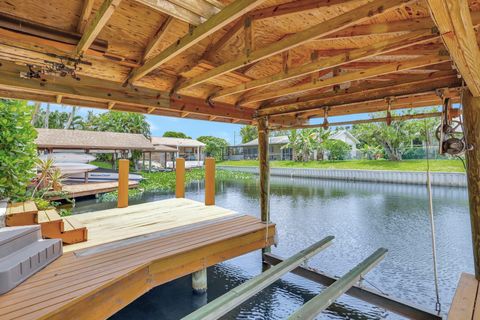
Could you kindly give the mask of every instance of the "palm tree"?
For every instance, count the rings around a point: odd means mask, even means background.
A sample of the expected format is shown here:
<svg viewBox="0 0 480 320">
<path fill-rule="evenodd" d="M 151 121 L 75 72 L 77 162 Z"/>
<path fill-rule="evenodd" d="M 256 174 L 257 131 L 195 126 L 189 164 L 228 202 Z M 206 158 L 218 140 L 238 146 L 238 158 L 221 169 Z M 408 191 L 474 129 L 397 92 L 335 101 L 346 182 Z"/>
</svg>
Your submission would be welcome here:
<svg viewBox="0 0 480 320">
<path fill-rule="evenodd" d="M 77 111 L 77 107 L 73 106 L 72 105 L 72 109 L 69 115 L 69 117 L 65 125 L 64 129 L 70 129 L 74 120 L 76 111 Z"/>
<path fill-rule="evenodd" d="M 317 143 L 317 134 L 315 129 L 305 129 L 301 130 L 291 130 L 288 136 L 290 141 L 282 148 L 290 148 L 293 150 L 296 161 L 308 161 L 312 152 L 316 149 Z"/>
</svg>

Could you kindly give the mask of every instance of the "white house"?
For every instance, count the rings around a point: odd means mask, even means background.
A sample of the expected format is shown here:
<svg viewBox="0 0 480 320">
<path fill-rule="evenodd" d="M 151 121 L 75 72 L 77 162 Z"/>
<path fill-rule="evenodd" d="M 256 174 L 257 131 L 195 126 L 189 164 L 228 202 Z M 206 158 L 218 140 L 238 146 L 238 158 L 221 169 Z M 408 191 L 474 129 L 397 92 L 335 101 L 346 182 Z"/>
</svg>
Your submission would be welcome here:
<svg viewBox="0 0 480 320">
<path fill-rule="evenodd" d="M 288 136 L 275 136 L 273 137 L 269 137 L 269 156 L 270 160 L 293 160 L 293 152 L 291 148 L 287 148 L 283 147 L 289 142 Z M 243 144 L 235 146 L 230 146 L 228 149 L 228 160 L 258 159 L 258 139 L 253 140 Z M 343 130 L 333 132 L 330 136 L 330 139 L 340 140 L 351 146 L 350 158 L 357 158 L 357 145 L 359 142 L 349 131 Z M 314 154 L 312 158 L 316 158 L 316 154 Z"/>
<path fill-rule="evenodd" d="M 176 150 L 176 153 L 168 152 L 159 152 L 152 155 L 152 159 L 161 163 L 166 163 L 166 167 L 173 167 L 173 161 L 172 156 L 185 158 L 186 162 L 187 167 L 203 166 L 205 144 L 197 140 L 184 138 L 162 137 L 152 137 L 151 140 L 152 144 L 158 149 L 168 148 Z M 166 157 L 165 159 L 161 157 Z"/>
</svg>

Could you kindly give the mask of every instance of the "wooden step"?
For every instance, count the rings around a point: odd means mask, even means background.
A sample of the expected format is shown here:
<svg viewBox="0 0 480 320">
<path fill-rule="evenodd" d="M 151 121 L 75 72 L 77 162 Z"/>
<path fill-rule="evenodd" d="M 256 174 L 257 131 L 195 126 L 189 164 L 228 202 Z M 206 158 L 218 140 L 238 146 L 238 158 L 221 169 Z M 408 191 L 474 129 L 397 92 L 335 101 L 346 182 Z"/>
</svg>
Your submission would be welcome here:
<svg viewBox="0 0 480 320">
<path fill-rule="evenodd" d="M 8 205 L 6 213 L 6 218 L 5 220 L 6 226 L 20 226 L 37 224 L 38 218 L 37 220 L 38 209 L 33 201 L 25 201 L 27 202 L 12 203 Z"/>
<path fill-rule="evenodd" d="M 82 242 L 87 241 L 87 235 L 88 237 L 87 228 L 83 224 L 73 217 L 69 216 L 71 217 L 66 217 L 62 218 L 64 225 L 64 230 L 62 233 L 62 239 L 65 244 L 70 244 Z"/>
<path fill-rule="evenodd" d="M 38 222 L 41 226 L 42 236 L 45 238 L 53 238 L 64 231 L 64 223 L 61 217 L 54 208 L 49 210 L 39 211 L 38 214 Z"/>
</svg>

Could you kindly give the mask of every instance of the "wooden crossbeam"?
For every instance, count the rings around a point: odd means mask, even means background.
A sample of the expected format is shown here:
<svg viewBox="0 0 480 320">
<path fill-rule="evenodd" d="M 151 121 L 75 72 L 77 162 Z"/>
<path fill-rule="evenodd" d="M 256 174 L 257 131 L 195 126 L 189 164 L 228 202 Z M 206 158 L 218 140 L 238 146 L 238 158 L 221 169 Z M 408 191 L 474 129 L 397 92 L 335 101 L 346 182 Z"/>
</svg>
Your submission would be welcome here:
<svg viewBox="0 0 480 320">
<path fill-rule="evenodd" d="M 115 104 L 115 102 L 110 102 L 112 101 L 108 102 L 107 108 L 110 110 L 112 110 L 114 108 Z"/>
<path fill-rule="evenodd" d="M 329 246 L 334 238 L 333 236 L 329 236 L 314 244 L 255 277 L 242 284 L 185 317 L 181 320 L 198 320 L 196 319 L 208 320 L 219 319 L 225 314 L 277 280 L 281 278 L 286 273 L 294 269 Z"/>
<path fill-rule="evenodd" d="M 160 0 L 134 0 L 155 10 L 163 13 L 195 26 L 202 24 L 202 18 L 200 15 L 193 12 L 183 7 L 169 1 Z"/>
<path fill-rule="evenodd" d="M 216 77 L 252 63 L 301 45 L 313 39 L 333 33 L 350 26 L 360 23 L 373 17 L 393 10 L 410 2 L 403 0 L 374 0 L 349 12 L 342 14 L 324 22 L 264 47 L 254 51 L 248 56 L 242 54 L 237 58 L 222 65 L 186 81 L 179 86 L 178 90 L 186 89 L 204 82 Z"/>
<path fill-rule="evenodd" d="M 380 84 L 359 85 L 361 86 L 341 90 L 318 95 L 310 100 L 296 103 L 283 102 L 278 105 L 268 106 L 261 108 L 257 111 L 257 116 L 261 116 L 287 114 L 296 113 L 300 111 L 307 111 L 320 109 L 326 106 L 334 106 L 365 102 L 390 97 L 413 94 L 424 92 L 429 92 L 438 88 L 451 87 L 457 87 L 461 84 L 455 74 L 445 72 L 441 71 L 430 75 L 423 75 L 419 77 L 411 77 L 418 79 L 408 81 L 401 83 L 397 81 L 390 81 Z M 355 109 L 352 113 L 359 111 L 359 109 Z"/>
<path fill-rule="evenodd" d="M 186 35 L 157 55 L 153 57 L 140 67 L 133 70 L 128 77 L 127 82 L 132 83 L 160 66 L 164 63 L 180 54 L 197 43 L 214 33 L 226 25 L 235 20 L 258 5 L 265 0 L 236 0 L 227 6 L 218 13 L 197 27 L 190 33 Z"/>
<path fill-rule="evenodd" d="M 57 95 L 56 98 L 56 102 L 57 104 L 61 104 L 63 96 L 61 95 Z"/>
<path fill-rule="evenodd" d="M 150 40 L 145 49 L 143 54 L 142 61 L 144 62 L 148 59 L 152 52 L 164 39 L 166 35 L 171 27 L 173 23 L 174 19 L 173 17 L 168 17 L 162 24 L 157 32 L 154 37 Z"/>
<path fill-rule="evenodd" d="M 83 0 L 83 5 L 81 13 L 77 27 L 77 32 L 82 33 L 83 33 L 87 24 L 89 18 L 91 14 L 93 8 L 94 0 Z"/>
<path fill-rule="evenodd" d="M 354 268 L 331 285 L 315 297 L 311 299 L 298 310 L 287 318 L 290 320 L 312 320 L 319 314 L 328 307 L 339 297 L 347 291 L 358 282 L 361 278 L 378 264 L 385 256 L 388 250 L 384 248 L 380 248 Z"/>
<path fill-rule="evenodd" d="M 422 41 L 433 39 L 435 36 L 430 29 L 424 29 L 416 31 L 391 39 L 378 42 L 364 48 L 356 49 L 349 52 L 339 54 L 330 58 L 315 61 L 311 63 L 305 64 L 295 68 L 283 68 L 283 71 L 274 75 L 254 80 L 221 90 L 212 95 L 210 99 L 214 99 L 245 91 L 273 84 L 326 69 L 336 67 L 370 57 L 386 53 L 417 44 L 421 41 L 415 41 L 422 38 Z"/>
<path fill-rule="evenodd" d="M 361 80 L 397 72 L 438 64 L 444 62 L 449 61 L 450 57 L 446 56 L 427 56 L 424 57 L 402 62 L 389 63 L 380 66 L 354 72 L 351 72 L 325 79 L 320 79 L 313 83 L 313 82 L 300 85 L 253 95 L 245 98 L 241 103 L 241 105 L 245 105 L 254 102 L 266 100 L 288 95 L 293 94 L 298 94 L 331 86 L 337 85 L 348 82 Z"/>
<path fill-rule="evenodd" d="M 480 57 L 480 52 L 477 41 L 471 14 L 470 13 L 469 4 L 467 0 L 427 0 L 430 10 L 431 15 L 440 31 L 443 40 L 454 62 L 465 81 L 472 94 L 476 97 L 480 97 L 480 69 L 479 65 Z"/>
<path fill-rule="evenodd" d="M 220 103 L 209 104 L 203 99 L 176 95 L 171 97 L 168 92 L 144 88 L 127 88 L 116 82 L 84 76 L 78 81 L 70 77 L 63 77 L 51 75 L 45 75 L 40 79 L 19 77 L 29 71 L 28 67 L 19 65 L 5 60 L 0 60 L 0 89 L 11 90 L 13 89 L 36 94 L 45 94 L 54 96 L 62 95 L 64 103 L 68 103 L 66 97 L 87 100 L 91 105 L 105 108 L 109 102 L 115 102 L 115 110 L 145 112 L 145 108 L 154 107 L 161 111 L 173 112 L 171 116 L 178 116 L 178 111 L 187 112 L 193 114 L 209 116 L 213 114 L 223 118 L 244 120 L 251 121 L 253 117 L 253 110 Z"/>
<path fill-rule="evenodd" d="M 85 30 L 75 50 L 75 55 L 79 56 L 83 54 L 90 46 L 108 21 L 119 4 L 120 4 L 121 0 L 104 0 L 104 1 L 98 10 L 85 28 Z"/>
</svg>

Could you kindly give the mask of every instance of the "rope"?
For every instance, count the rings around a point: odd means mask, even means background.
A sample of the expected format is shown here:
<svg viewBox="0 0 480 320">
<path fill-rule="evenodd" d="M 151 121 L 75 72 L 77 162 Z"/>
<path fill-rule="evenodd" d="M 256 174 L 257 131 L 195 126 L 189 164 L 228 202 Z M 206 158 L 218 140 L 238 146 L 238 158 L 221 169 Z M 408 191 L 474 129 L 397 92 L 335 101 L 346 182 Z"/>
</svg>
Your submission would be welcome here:
<svg viewBox="0 0 480 320">
<path fill-rule="evenodd" d="M 433 201 L 431 183 L 430 164 L 430 160 L 428 152 L 430 144 L 430 141 L 427 126 L 427 122 L 428 121 L 424 120 L 427 151 L 426 149 L 427 171 L 427 186 L 429 205 L 429 215 L 431 231 L 432 251 L 434 278 L 435 287 L 436 301 L 435 310 L 440 314 L 441 310 L 441 306 L 439 293 L 438 278 L 437 262 L 436 253 L 436 239 L 434 219 L 433 205 Z"/>
</svg>

